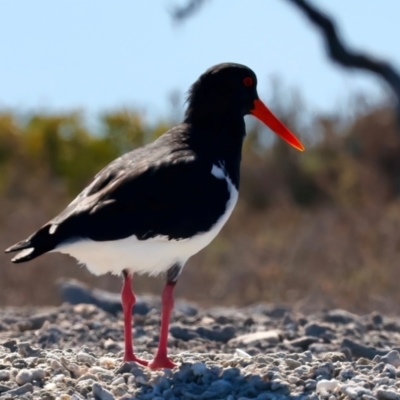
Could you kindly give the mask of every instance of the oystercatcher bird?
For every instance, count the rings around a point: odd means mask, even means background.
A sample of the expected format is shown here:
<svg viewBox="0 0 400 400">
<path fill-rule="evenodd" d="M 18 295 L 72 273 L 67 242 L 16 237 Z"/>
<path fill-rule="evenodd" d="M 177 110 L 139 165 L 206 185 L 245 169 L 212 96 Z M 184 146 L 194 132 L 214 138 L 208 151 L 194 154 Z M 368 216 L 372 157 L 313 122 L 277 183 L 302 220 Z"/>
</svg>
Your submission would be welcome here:
<svg viewBox="0 0 400 400">
<path fill-rule="evenodd" d="M 295 148 L 301 151 L 305 149 L 300 142 L 268 109 L 259 98 L 256 90 L 257 80 L 255 73 L 246 66 L 232 63 L 223 63 L 208 69 L 190 88 L 187 101 L 188 105 L 183 122 L 169 130 L 154 142 L 130 152 L 113 161 L 95 176 L 94 180 L 56 217 L 26 239 L 8 248 L 6 252 L 20 251 L 12 260 L 15 264 L 28 261 L 48 252 L 59 252 L 71 255 L 96 275 L 108 273 L 122 274 L 124 281 L 121 294 L 124 318 L 125 353 L 123 361 L 134 361 L 152 368 L 171 368 L 175 365 L 167 355 L 167 343 L 170 315 L 174 304 L 173 291 L 183 267 L 188 259 L 209 244 L 222 228 L 234 209 L 238 196 L 241 154 L 242 144 L 246 134 L 244 116 L 248 114 L 254 115 Z M 166 284 L 162 294 L 162 311 L 159 346 L 153 361 L 149 362 L 138 358 L 134 353 L 132 343 L 132 309 L 136 301 L 131 284 L 133 272 L 155 274 L 166 272 Z"/>
</svg>

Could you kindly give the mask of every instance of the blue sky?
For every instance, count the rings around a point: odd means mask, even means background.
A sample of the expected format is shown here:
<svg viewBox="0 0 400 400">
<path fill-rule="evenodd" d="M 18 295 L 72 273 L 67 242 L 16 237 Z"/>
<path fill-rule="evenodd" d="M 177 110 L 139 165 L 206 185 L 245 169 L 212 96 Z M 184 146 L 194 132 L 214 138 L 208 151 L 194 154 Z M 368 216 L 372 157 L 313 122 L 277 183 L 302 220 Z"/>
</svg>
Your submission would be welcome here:
<svg viewBox="0 0 400 400">
<path fill-rule="evenodd" d="M 167 10 L 176 2 L 172 0 L 155 1 L 131 0 L 2 0 L 0 4 L 0 109 L 12 109 L 25 112 L 44 109 L 58 111 L 82 109 L 94 113 L 124 106 L 139 107 L 154 116 L 165 114 L 168 108 L 168 94 L 175 89 L 185 92 L 193 81 L 206 69 L 217 62 L 231 61 L 246 64 L 257 73 L 259 80 L 259 91 L 262 97 L 268 97 L 268 89 L 271 76 L 279 76 L 286 86 L 298 88 L 313 110 L 331 111 L 336 109 L 350 94 L 361 90 L 374 97 L 382 93 L 382 86 L 378 80 L 365 73 L 354 73 L 343 70 L 327 61 L 319 35 L 307 22 L 301 13 L 286 0 L 212 0 L 195 16 L 178 27 L 173 24 Z M 343 36 L 355 47 L 389 59 L 400 68 L 400 26 L 398 19 L 400 8 L 400 0 L 312 0 L 336 17 Z"/>
</svg>

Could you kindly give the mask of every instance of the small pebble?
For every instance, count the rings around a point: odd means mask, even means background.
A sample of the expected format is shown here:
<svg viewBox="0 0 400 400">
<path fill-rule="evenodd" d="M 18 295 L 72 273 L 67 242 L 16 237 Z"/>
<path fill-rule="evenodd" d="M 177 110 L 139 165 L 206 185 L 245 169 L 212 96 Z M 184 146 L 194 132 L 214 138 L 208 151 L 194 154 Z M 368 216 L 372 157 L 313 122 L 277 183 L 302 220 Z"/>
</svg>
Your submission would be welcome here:
<svg viewBox="0 0 400 400">
<path fill-rule="evenodd" d="M 0 370 L 0 382 L 3 381 L 8 381 L 10 378 L 10 372 L 6 370 L 4 371 Z"/>
<path fill-rule="evenodd" d="M 400 394 L 393 390 L 387 389 L 379 389 L 377 392 L 377 398 L 380 400 L 399 400 L 400 398 Z"/>
<path fill-rule="evenodd" d="M 115 399 L 113 395 L 107 390 L 103 388 L 100 384 L 96 383 L 94 383 L 92 388 L 95 398 L 99 400 L 113 400 Z"/>
<path fill-rule="evenodd" d="M 323 380 L 318 381 L 316 385 L 316 391 L 317 393 L 323 391 L 323 390 L 328 391 L 333 391 L 338 387 L 339 383 L 338 381 L 334 379 L 330 380 L 326 380 L 322 379 Z"/>
<path fill-rule="evenodd" d="M 20 370 L 15 378 L 15 380 L 17 383 L 17 384 L 21 386 L 33 380 L 33 377 L 32 372 L 26 369 L 21 369 L 23 370 Z"/>
<path fill-rule="evenodd" d="M 206 364 L 201 362 L 196 362 L 198 363 L 194 363 L 191 367 L 192 371 L 193 371 L 194 375 L 198 376 L 201 375 L 205 375 L 203 374 L 207 371 L 207 367 Z"/>
<path fill-rule="evenodd" d="M 111 369 L 115 367 L 116 365 L 116 360 L 110 357 L 102 357 L 99 359 L 99 363 L 100 367 L 107 369 Z"/>
<path fill-rule="evenodd" d="M 91 356 L 91 355 L 84 352 L 79 352 L 76 357 L 77 361 L 83 363 L 87 364 L 91 366 L 96 362 L 96 361 L 95 357 Z"/>
<path fill-rule="evenodd" d="M 116 386 L 120 384 L 125 384 L 125 379 L 121 376 L 115 379 L 115 380 L 111 382 L 111 385 Z"/>
</svg>

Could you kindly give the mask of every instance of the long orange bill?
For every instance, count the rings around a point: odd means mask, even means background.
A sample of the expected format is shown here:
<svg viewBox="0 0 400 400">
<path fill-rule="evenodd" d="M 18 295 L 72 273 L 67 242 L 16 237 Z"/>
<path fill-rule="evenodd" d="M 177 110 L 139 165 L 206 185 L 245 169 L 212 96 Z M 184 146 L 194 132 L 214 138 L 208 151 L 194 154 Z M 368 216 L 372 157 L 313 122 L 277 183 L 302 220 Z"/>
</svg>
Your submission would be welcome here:
<svg viewBox="0 0 400 400">
<path fill-rule="evenodd" d="M 265 124 L 278 135 L 295 148 L 300 151 L 304 151 L 305 149 L 301 142 L 297 139 L 295 135 L 281 122 L 273 114 L 264 104 L 261 100 L 257 99 L 254 102 L 254 109 L 250 113 L 256 117 Z"/>
</svg>

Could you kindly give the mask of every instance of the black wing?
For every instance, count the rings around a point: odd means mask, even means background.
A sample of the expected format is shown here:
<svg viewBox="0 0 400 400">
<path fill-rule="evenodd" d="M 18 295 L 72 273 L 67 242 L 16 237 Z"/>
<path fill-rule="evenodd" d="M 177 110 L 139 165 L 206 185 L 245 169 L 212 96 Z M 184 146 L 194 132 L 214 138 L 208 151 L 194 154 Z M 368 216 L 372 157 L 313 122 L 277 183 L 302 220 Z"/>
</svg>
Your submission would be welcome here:
<svg viewBox="0 0 400 400">
<path fill-rule="evenodd" d="M 15 257 L 14 262 L 26 261 L 53 249 L 60 243 L 77 238 L 89 238 L 96 241 L 116 240 L 134 235 L 141 240 L 161 235 L 173 239 L 184 239 L 210 229 L 224 212 L 229 198 L 229 191 L 225 180 L 217 178 L 211 174 L 212 163 L 198 158 L 196 154 L 186 148 L 179 147 L 165 155 L 154 151 L 150 152 L 144 148 L 127 154 L 113 162 L 99 173 L 91 184 L 59 215 L 26 240 L 11 247 L 6 251 L 26 250 Z M 27 249 L 35 249 L 28 254 Z"/>
</svg>

